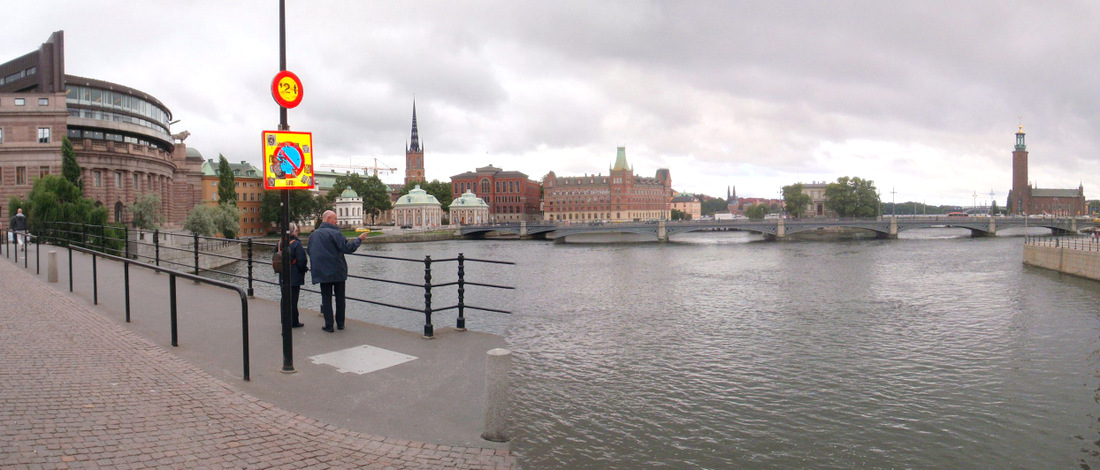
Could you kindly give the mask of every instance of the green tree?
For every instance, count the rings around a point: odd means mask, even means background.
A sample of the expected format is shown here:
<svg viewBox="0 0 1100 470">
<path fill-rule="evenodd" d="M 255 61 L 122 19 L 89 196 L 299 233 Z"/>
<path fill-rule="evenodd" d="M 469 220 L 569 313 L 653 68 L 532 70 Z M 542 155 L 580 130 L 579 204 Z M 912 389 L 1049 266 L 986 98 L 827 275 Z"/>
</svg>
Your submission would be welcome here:
<svg viewBox="0 0 1100 470">
<path fill-rule="evenodd" d="M 183 228 L 201 236 L 213 236 L 217 230 L 214 222 L 215 216 L 216 206 L 212 206 L 201 204 L 192 208 L 187 215 L 183 224 Z"/>
<path fill-rule="evenodd" d="M 1090 200 L 1086 202 L 1090 214 L 1095 214 L 1100 211 L 1100 200 Z"/>
<path fill-rule="evenodd" d="M 752 204 L 744 210 L 744 215 L 750 219 L 763 219 L 768 212 L 768 206 L 765 204 Z"/>
<path fill-rule="evenodd" d="M 728 204 L 726 200 L 722 198 L 715 198 L 707 196 L 702 196 L 701 209 L 701 215 L 710 216 L 719 213 L 728 213 Z"/>
<path fill-rule="evenodd" d="M 1000 210 L 997 204 L 997 201 L 993 200 L 991 204 L 990 209 L 989 211 L 990 215 L 998 215 L 1000 214 Z"/>
<path fill-rule="evenodd" d="M 826 208 L 841 217 L 874 217 L 878 215 L 880 201 L 873 181 L 862 179 L 858 177 L 845 177 L 838 178 L 837 183 L 831 183 L 827 185 L 825 190 Z"/>
<path fill-rule="evenodd" d="M 331 204 L 346 188 L 351 188 L 361 198 L 363 213 L 371 216 L 373 225 L 376 217 L 384 211 L 392 209 L 389 187 L 382 182 L 378 177 L 373 175 L 365 178 L 358 174 L 351 173 L 346 175 L 337 177 L 333 187 L 327 195 L 327 199 Z"/>
<path fill-rule="evenodd" d="M 233 204 L 218 204 L 213 213 L 213 221 L 216 229 L 226 238 L 236 238 L 239 231 L 241 213 L 238 207 Z"/>
<path fill-rule="evenodd" d="M 674 221 L 685 220 L 690 220 L 690 214 L 680 210 L 676 209 L 672 209 L 670 215 L 670 219 Z"/>
<path fill-rule="evenodd" d="M 805 214 L 812 201 L 811 197 L 803 192 L 803 186 L 800 182 L 793 185 L 783 186 L 782 191 L 786 213 L 793 218 L 800 218 Z"/>
<path fill-rule="evenodd" d="M 132 224 L 133 227 L 148 230 L 156 230 L 163 221 L 163 217 L 160 212 L 161 200 L 159 195 L 155 193 L 148 193 L 143 195 L 135 202 L 126 206 L 126 210 L 131 214 Z"/>
<path fill-rule="evenodd" d="M 289 215 L 291 221 L 298 221 L 315 220 L 326 207 L 328 203 L 324 196 L 315 196 L 307 189 L 291 189 L 289 195 Z M 280 225 L 282 216 L 281 207 L 281 190 L 266 190 L 263 194 L 259 211 L 261 221 Z"/>
<path fill-rule="evenodd" d="M 76 161 L 76 155 L 72 143 L 67 136 L 63 137 L 61 150 L 62 160 L 62 174 L 63 178 L 71 182 L 78 188 L 82 189 L 82 169 Z"/>
<path fill-rule="evenodd" d="M 364 213 L 370 214 L 372 226 L 377 216 L 384 212 L 392 209 L 389 187 L 385 184 L 376 176 L 372 175 L 365 180 L 362 192 L 358 191 L 362 198 Z"/>
<path fill-rule="evenodd" d="M 35 235 L 47 235 L 58 239 L 79 240 L 83 235 L 70 226 L 64 227 L 61 222 L 75 223 L 103 227 L 107 225 L 108 213 L 107 209 L 101 206 L 96 206 L 92 200 L 83 197 L 82 192 L 78 186 L 65 178 L 57 175 L 48 175 L 34 180 L 32 188 L 25 200 L 14 197 L 9 200 L 9 209 L 13 214 L 17 208 L 22 208 L 28 219 L 28 229 Z M 101 242 L 91 238 L 84 241 L 97 247 Z M 118 243 L 102 243 L 117 249 Z"/>
<path fill-rule="evenodd" d="M 235 206 L 237 201 L 237 195 L 236 191 L 235 178 L 229 163 L 223 155 L 219 154 L 219 162 L 217 171 L 218 175 L 218 184 L 217 188 L 218 198 L 218 204 L 231 204 Z"/>
</svg>

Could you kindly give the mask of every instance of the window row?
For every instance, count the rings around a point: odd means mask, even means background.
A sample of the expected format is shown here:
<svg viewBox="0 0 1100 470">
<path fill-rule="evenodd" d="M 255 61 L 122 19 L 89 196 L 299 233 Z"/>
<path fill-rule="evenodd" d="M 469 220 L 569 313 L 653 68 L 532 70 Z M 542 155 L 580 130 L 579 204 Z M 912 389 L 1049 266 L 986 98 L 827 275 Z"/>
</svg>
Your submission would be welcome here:
<svg viewBox="0 0 1100 470">
<path fill-rule="evenodd" d="M 167 128 L 156 123 L 135 117 L 102 111 L 97 111 L 85 109 L 83 110 L 74 108 L 69 110 L 70 117 L 82 117 L 88 119 L 127 123 L 139 125 L 167 135 L 168 131 Z"/>
<path fill-rule="evenodd" d="M 12 82 L 19 79 L 36 74 L 36 66 L 31 67 L 17 72 L 4 77 L 0 78 L 0 85 Z"/>
<path fill-rule="evenodd" d="M 72 140 L 83 139 L 81 138 L 96 140 L 106 140 L 160 148 L 151 142 L 146 140 L 124 135 L 100 131 L 85 130 L 69 128 L 68 131 L 68 137 Z"/>
<path fill-rule="evenodd" d="M 37 143 L 50 143 L 51 132 L 51 128 L 47 127 L 39 127 L 37 131 Z M 4 129 L 0 127 L 0 144 L 4 143 Z"/>
<path fill-rule="evenodd" d="M 138 97 L 123 93 L 82 86 L 71 85 L 67 87 L 67 102 L 88 105 L 106 107 L 125 111 L 147 117 L 168 128 L 170 116 L 167 111 L 152 103 Z"/>
<path fill-rule="evenodd" d="M 14 171 L 15 177 L 15 182 L 14 184 L 18 186 L 27 185 L 31 183 L 28 179 L 28 171 L 26 166 L 17 166 Z M 38 169 L 38 177 L 43 177 L 50 174 L 50 166 L 40 166 Z M 4 180 L 5 168 L 0 167 L 0 186 L 5 185 Z"/>
</svg>

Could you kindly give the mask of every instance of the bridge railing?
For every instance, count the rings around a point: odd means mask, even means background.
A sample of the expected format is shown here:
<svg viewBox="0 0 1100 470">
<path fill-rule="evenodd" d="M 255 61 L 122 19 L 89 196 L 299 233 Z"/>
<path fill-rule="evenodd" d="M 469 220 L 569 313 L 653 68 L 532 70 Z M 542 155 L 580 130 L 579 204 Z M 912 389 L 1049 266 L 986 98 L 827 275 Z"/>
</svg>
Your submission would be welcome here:
<svg viewBox="0 0 1100 470">
<path fill-rule="evenodd" d="M 1096 251 L 1100 252 L 1100 238 L 1094 235 L 1029 235 L 1025 237 L 1025 244 L 1031 246 L 1053 247 L 1087 251 Z"/>
</svg>

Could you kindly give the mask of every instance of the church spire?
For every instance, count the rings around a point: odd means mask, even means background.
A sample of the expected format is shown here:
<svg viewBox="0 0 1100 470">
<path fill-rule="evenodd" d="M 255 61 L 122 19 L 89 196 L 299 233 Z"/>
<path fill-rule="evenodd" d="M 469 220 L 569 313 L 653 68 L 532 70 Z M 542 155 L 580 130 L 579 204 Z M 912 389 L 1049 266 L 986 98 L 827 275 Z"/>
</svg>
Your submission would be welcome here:
<svg viewBox="0 0 1100 470">
<path fill-rule="evenodd" d="M 412 119 L 411 144 L 407 151 L 414 152 L 421 152 L 418 134 L 418 132 L 416 115 L 415 98 L 413 104 Z"/>
</svg>

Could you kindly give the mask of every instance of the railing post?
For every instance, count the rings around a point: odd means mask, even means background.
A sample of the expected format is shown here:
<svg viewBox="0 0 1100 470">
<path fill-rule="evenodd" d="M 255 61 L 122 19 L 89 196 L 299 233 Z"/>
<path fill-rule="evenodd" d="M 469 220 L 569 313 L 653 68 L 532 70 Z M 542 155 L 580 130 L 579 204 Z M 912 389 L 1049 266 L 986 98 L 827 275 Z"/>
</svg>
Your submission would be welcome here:
<svg viewBox="0 0 1100 470">
<path fill-rule="evenodd" d="M 97 274 L 97 256 L 93 251 L 92 254 L 93 282 L 93 304 L 98 306 Z"/>
<path fill-rule="evenodd" d="M 159 267 L 160 266 L 159 261 L 160 261 L 159 256 L 159 229 L 155 229 L 153 235 L 154 239 L 155 255 L 155 265 Z M 159 270 L 157 273 L 159 274 Z"/>
<path fill-rule="evenodd" d="M 425 273 L 424 277 L 425 281 L 424 287 L 425 291 L 424 295 L 425 301 L 425 307 L 424 311 L 425 315 L 424 336 L 425 339 L 434 339 L 434 330 L 431 319 L 432 314 L 431 273 L 431 257 L 426 255 L 424 261 L 425 269 Z"/>
<path fill-rule="evenodd" d="M 174 347 L 178 346 L 177 314 L 176 283 L 176 278 L 175 274 L 170 272 L 169 274 L 170 280 L 170 315 L 171 337 L 171 343 Z"/>
<path fill-rule="evenodd" d="M 10 251 L 14 251 L 14 263 L 18 266 L 19 256 L 18 233 L 14 231 L 11 231 L 11 236 L 14 240 L 13 244 L 14 250 L 8 250 Z"/>
<path fill-rule="evenodd" d="M 130 295 L 129 276 L 129 258 L 124 263 L 124 274 L 125 308 L 125 314 L 126 322 L 131 323 Z"/>
<path fill-rule="evenodd" d="M 457 283 L 458 289 L 458 300 L 457 304 L 458 314 L 456 329 L 459 331 L 466 331 L 465 325 L 464 310 L 464 254 L 460 253 L 457 258 L 458 260 L 458 279 Z"/>
<path fill-rule="evenodd" d="M 253 280 L 253 241 L 250 237 L 247 241 L 247 280 L 248 284 L 247 293 L 248 297 L 254 297 Z"/>
<path fill-rule="evenodd" d="M 126 259 L 130 259 L 129 240 L 129 235 L 128 226 L 124 226 L 124 256 Z"/>
<path fill-rule="evenodd" d="M 100 252 L 106 253 L 106 231 L 107 225 L 100 225 Z"/>
<path fill-rule="evenodd" d="M 194 249 L 194 266 L 195 270 L 194 274 L 199 275 L 199 254 L 198 237 L 197 233 L 193 233 Z"/>
<path fill-rule="evenodd" d="M 242 335 L 243 349 L 244 381 L 250 381 L 250 370 L 249 347 L 249 336 L 248 313 L 248 303 L 247 298 L 241 297 L 242 313 Z"/>
<path fill-rule="evenodd" d="M 73 272 L 72 247 L 72 243 L 67 243 L 68 255 L 69 277 L 69 284 L 70 292 L 73 292 Z"/>
<path fill-rule="evenodd" d="M 86 242 L 87 238 L 87 231 L 86 229 L 87 227 L 85 222 L 81 222 L 82 227 L 81 236 L 81 241 L 80 246 L 86 248 L 87 246 Z"/>
<path fill-rule="evenodd" d="M 40 275 L 40 238 L 36 236 L 35 238 L 36 244 L 36 274 Z"/>
</svg>

